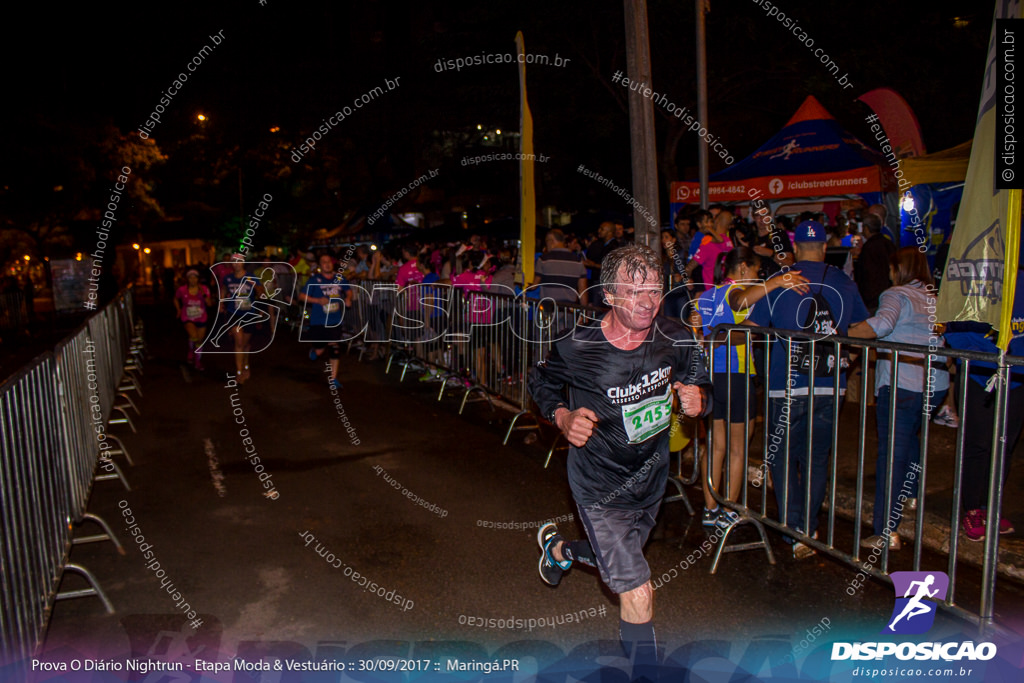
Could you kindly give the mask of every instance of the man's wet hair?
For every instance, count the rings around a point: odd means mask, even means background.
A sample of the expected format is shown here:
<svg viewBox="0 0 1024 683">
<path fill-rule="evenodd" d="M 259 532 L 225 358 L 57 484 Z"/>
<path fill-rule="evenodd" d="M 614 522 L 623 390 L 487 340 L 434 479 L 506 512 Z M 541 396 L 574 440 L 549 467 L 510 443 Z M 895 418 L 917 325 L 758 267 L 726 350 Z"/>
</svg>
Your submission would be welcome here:
<svg viewBox="0 0 1024 683">
<path fill-rule="evenodd" d="M 616 282 L 619 276 L 619 272 L 624 265 L 626 272 L 629 283 L 635 282 L 637 275 L 641 275 L 645 280 L 650 272 L 660 275 L 662 267 L 660 258 L 648 246 L 631 243 L 607 253 L 602 262 L 600 282 L 604 289 L 610 292 L 615 291 Z"/>
</svg>

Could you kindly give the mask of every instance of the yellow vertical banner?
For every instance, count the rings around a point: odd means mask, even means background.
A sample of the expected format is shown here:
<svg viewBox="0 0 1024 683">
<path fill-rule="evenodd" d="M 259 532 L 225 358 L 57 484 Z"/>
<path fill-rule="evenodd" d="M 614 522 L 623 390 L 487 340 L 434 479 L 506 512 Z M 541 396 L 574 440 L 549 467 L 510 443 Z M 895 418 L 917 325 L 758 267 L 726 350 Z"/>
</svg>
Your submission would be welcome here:
<svg viewBox="0 0 1024 683">
<path fill-rule="evenodd" d="M 1012 338 L 1012 321 L 1019 263 L 1021 216 L 1021 199 L 1022 191 L 1017 189 L 1007 191 L 1009 195 L 1007 223 L 1005 275 L 1003 289 L 1004 294 L 1002 304 L 997 345 L 1001 349 L 1006 350 Z"/>
<path fill-rule="evenodd" d="M 520 253 L 521 265 L 524 276 L 524 288 L 532 283 L 534 276 L 536 220 L 536 206 L 534 180 L 533 123 L 527 97 L 526 78 L 525 50 L 523 35 L 519 30 L 515 38 L 519 60 L 519 75 L 521 99 L 520 118 L 520 150 L 521 154 L 520 169 L 520 219 L 521 225 L 520 238 L 521 242 Z"/>
<path fill-rule="evenodd" d="M 936 306 L 937 319 L 941 321 L 974 321 L 987 323 L 999 331 L 998 346 L 1004 350 L 1011 338 L 1011 325 L 1018 261 L 1021 214 L 1021 191 L 998 189 L 995 181 L 997 121 L 997 80 L 998 48 L 996 20 L 1021 17 L 1020 0 L 1002 0 L 996 3 L 973 144 L 960 209 L 958 213 Z"/>
</svg>

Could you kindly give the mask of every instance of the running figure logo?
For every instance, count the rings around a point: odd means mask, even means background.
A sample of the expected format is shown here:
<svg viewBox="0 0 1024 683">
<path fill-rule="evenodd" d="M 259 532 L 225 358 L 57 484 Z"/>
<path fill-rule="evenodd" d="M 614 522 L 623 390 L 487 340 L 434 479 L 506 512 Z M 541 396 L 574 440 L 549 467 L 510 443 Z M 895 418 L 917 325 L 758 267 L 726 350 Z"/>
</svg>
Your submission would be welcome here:
<svg viewBox="0 0 1024 683">
<path fill-rule="evenodd" d="M 201 349 L 203 353 L 234 353 L 228 332 L 234 327 L 252 332 L 254 326 L 269 322 L 269 338 L 258 348 L 249 348 L 248 354 L 258 353 L 269 347 L 274 338 L 280 315 L 287 310 L 288 303 L 294 296 L 295 270 L 289 263 L 256 262 L 246 264 L 246 274 L 237 282 L 226 285 L 222 279 L 216 279 L 215 284 L 221 291 L 219 298 L 221 304 L 206 339 L 202 342 Z M 286 292 L 279 284 L 273 266 L 283 266 L 291 271 L 290 292 Z M 214 268 L 231 262 L 222 262 L 210 267 L 216 273 Z"/>
<path fill-rule="evenodd" d="M 907 572 L 893 572 L 891 576 L 896 594 L 895 604 L 889 624 L 881 633 L 888 635 L 897 634 L 906 635 L 923 634 L 932 627 L 937 607 L 937 601 L 945 600 L 947 594 L 949 579 L 945 572 Z"/>
<path fill-rule="evenodd" d="M 795 139 L 790 139 L 780 150 L 779 152 L 768 158 L 770 159 L 781 158 L 784 160 L 788 160 L 794 151 L 800 146 Z"/>
</svg>

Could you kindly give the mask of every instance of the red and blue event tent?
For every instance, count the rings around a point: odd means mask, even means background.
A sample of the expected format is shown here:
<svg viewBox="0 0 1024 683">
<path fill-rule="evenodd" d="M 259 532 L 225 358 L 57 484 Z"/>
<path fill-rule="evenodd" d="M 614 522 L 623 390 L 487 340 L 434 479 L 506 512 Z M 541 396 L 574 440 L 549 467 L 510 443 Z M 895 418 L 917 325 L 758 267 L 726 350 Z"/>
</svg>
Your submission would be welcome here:
<svg viewBox="0 0 1024 683">
<path fill-rule="evenodd" d="M 780 131 L 751 155 L 735 164 L 712 175 L 709 180 L 709 202 L 739 202 L 759 198 L 769 201 L 791 198 L 858 196 L 871 203 L 879 201 L 882 192 L 895 191 L 896 184 L 880 151 L 871 149 L 843 128 L 814 96 L 809 96 Z M 699 181 L 672 182 L 671 191 L 673 203 L 699 203 Z"/>
</svg>

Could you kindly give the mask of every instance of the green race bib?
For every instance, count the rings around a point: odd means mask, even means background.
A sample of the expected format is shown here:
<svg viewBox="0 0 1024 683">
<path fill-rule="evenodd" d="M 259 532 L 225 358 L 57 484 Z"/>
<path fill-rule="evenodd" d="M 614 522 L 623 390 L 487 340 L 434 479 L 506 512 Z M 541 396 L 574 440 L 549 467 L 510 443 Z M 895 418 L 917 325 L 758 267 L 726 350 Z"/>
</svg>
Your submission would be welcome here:
<svg viewBox="0 0 1024 683">
<path fill-rule="evenodd" d="M 622 406 L 623 422 L 630 444 L 640 443 L 657 434 L 669 426 L 672 414 L 672 392 L 670 387 L 666 387 L 665 394 L 636 403 Z"/>
</svg>

